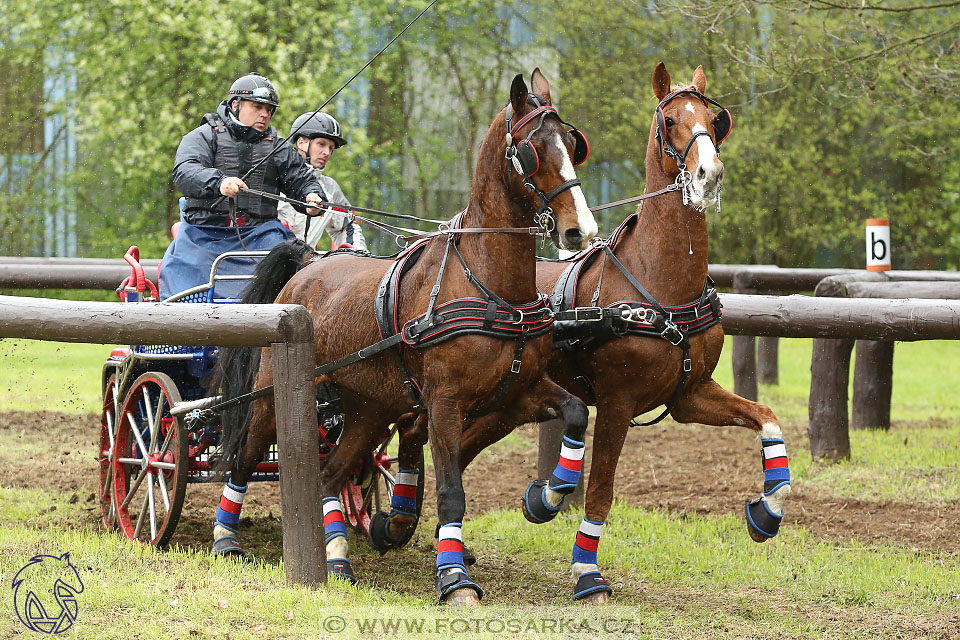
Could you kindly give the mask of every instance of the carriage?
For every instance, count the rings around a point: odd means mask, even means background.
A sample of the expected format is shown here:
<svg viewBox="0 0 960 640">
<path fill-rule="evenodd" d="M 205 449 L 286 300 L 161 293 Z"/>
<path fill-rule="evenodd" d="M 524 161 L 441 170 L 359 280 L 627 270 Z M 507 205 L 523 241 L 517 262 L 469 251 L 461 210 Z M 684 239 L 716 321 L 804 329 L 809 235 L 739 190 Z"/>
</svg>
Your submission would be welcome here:
<svg viewBox="0 0 960 640">
<path fill-rule="evenodd" d="M 219 423 L 192 425 L 187 403 L 206 397 L 220 350 L 215 346 L 141 345 L 114 349 L 104 363 L 101 376 L 102 404 L 99 446 L 99 499 L 102 523 L 108 530 L 119 529 L 126 538 L 162 548 L 169 544 L 181 514 L 188 484 L 215 479 L 221 432 Z M 343 487 L 340 495 L 347 523 L 364 536 L 368 536 L 373 515 L 388 508 L 396 481 L 397 458 L 389 453 L 395 448 L 397 427 L 385 431 L 378 445 L 361 459 Z M 218 284 L 250 279 L 255 266 L 269 251 L 232 251 L 221 254 L 212 265 L 208 282 L 162 300 L 166 304 L 212 303 L 225 304 L 240 302 L 237 297 L 224 297 L 218 294 Z M 123 258 L 131 266 L 131 274 L 116 291 L 123 304 L 155 303 L 159 297 L 156 286 L 145 277 L 137 246 L 131 246 Z M 342 419 L 334 407 L 335 398 L 318 397 L 319 459 L 324 459 L 335 446 L 342 428 Z M 275 444 L 257 466 L 251 481 L 276 481 L 280 475 Z M 248 274 L 223 273 L 225 264 L 242 261 L 249 262 Z M 418 466 L 417 505 L 421 505 L 424 486 L 423 465 Z"/>
</svg>

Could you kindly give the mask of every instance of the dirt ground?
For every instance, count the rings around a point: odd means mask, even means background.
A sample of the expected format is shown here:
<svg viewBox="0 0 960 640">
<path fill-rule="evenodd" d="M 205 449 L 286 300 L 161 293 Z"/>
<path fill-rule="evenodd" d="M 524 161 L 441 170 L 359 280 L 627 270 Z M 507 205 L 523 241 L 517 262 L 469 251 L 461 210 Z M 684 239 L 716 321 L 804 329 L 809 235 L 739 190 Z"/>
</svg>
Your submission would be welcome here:
<svg viewBox="0 0 960 640">
<path fill-rule="evenodd" d="M 721 514 L 732 513 L 742 518 L 744 501 L 758 496 L 762 480 L 758 446 L 749 431 L 733 428 L 679 429 L 674 423 L 629 430 L 616 480 L 616 496 L 627 503 L 676 513 Z M 960 510 L 943 503 L 924 504 L 829 497 L 799 481 L 788 501 L 784 527 L 794 523 L 809 530 L 815 538 L 831 541 L 855 540 L 865 545 L 895 543 L 918 549 L 960 554 Z M 99 511 L 95 496 L 97 479 L 96 452 L 99 424 L 98 416 L 73 416 L 49 412 L 33 413 L 0 413 L 0 444 L 27 447 L 25 456 L 5 457 L 0 469 L 0 485 L 57 488 L 81 499 L 93 523 Z M 468 518 L 492 509 L 518 507 L 523 491 L 536 474 L 537 436 L 533 425 L 521 428 L 519 437 L 481 454 L 464 476 Z M 174 544 L 207 548 L 212 520 L 221 486 L 190 484 Z M 280 555 L 279 526 L 271 533 L 271 522 L 278 522 L 280 511 L 279 489 L 277 483 L 260 483 L 252 487 L 243 513 L 256 519 L 256 527 L 265 529 L 259 553 L 264 556 Z M 803 427 L 785 425 L 788 452 L 808 446 Z M 425 514 L 435 514 L 432 477 L 427 476 Z M 587 468 L 589 472 L 590 440 L 588 436 Z"/>
</svg>

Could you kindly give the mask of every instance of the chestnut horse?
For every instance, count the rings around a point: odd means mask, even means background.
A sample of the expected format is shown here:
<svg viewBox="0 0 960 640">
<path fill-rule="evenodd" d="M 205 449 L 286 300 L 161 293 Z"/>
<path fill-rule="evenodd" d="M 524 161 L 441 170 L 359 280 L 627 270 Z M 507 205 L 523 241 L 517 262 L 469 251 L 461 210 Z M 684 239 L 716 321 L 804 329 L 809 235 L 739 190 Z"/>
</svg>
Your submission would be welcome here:
<svg viewBox="0 0 960 640">
<path fill-rule="evenodd" d="M 530 93 L 521 76 L 514 77 L 507 106 L 496 116 L 481 145 L 468 206 L 455 224 L 390 261 L 340 252 L 319 259 L 303 242 L 280 245 L 260 265 L 243 301 L 305 304 L 314 320 L 317 363 L 331 363 L 397 335 L 404 337 L 398 348 L 363 357 L 320 378 L 317 383 L 334 384 L 342 400 L 345 423 L 340 441 L 320 469 L 327 544 L 328 573 L 354 579 L 349 561 L 341 506 L 336 498 L 360 456 L 376 448 L 385 424 L 402 424 L 399 485 L 414 471 L 428 437 L 436 473 L 439 532 L 436 585 L 442 602 L 474 604 L 483 592 L 467 575 L 462 552 L 462 525 L 465 508 L 460 451 L 462 432 L 492 415 L 508 416 L 512 425 L 562 417 L 568 439 L 582 450 L 588 412 L 583 402 L 551 381 L 545 372 L 552 353 L 551 314 L 536 286 L 536 223 L 562 248 L 583 249 L 598 230 L 581 191 L 573 166 L 587 157 L 584 135 L 562 121 L 551 103 L 549 82 L 537 68 L 533 73 Z M 216 516 L 214 554 L 242 553 L 235 531 L 249 475 L 276 436 L 273 400 L 265 397 L 235 423 L 224 416 L 224 461 L 234 467 Z M 226 398 L 238 396 L 252 386 L 241 377 L 252 353 L 260 355 L 255 387 L 272 384 L 270 350 L 233 350 L 222 357 Z M 417 520 L 410 496 L 395 492 L 390 515 L 371 524 L 381 549 L 399 541 Z M 474 429 L 473 445 L 483 449 L 507 433 Z M 388 328 L 370 312 L 394 284 L 393 302 L 385 302 Z M 461 323 L 479 322 L 484 327 L 463 335 Z M 569 494 L 579 478 L 578 474 L 557 489 Z M 459 308 L 461 302 L 479 303 L 479 309 Z"/>
<path fill-rule="evenodd" d="M 569 262 L 540 262 L 537 278 L 541 291 L 553 291 L 554 311 L 577 306 L 579 322 L 556 321 L 557 350 L 547 372 L 562 386 L 597 408 L 592 459 L 583 520 L 573 548 L 574 599 L 605 602 L 612 590 L 598 569 L 597 552 L 600 534 L 612 502 L 617 464 L 631 419 L 663 404 L 677 422 L 743 426 L 759 433 L 765 477 L 763 496 L 747 504 L 746 517 L 751 538 L 760 542 L 776 535 L 782 518 L 784 497 L 791 491 L 786 456 L 779 421 L 769 408 L 723 390 L 712 378 L 723 344 L 719 301 L 708 285 L 708 239 L 705 207 L 719 202 L 724 170 L 716 150 L 731 128 L 730 114 L 725 109 L 716 114 L 707 106 L 705 74 L 700 66 L 694 73 L 692 85 L 671 90 L 669 73 L 661 62 L 652 75 L 653 92 L 659 103 L 651 126 L 646 154 L 646 194 L 665 191 L 644 201 L 608 240 L 606 248 L 598 245 Z M 544 506 L 524 501 L 524 515 L 533 522 L 551 520 L 564 496 L 547 491 Z M 464 465 L 481 450 L 469 430 L 461 447 Z"/>
</svg>

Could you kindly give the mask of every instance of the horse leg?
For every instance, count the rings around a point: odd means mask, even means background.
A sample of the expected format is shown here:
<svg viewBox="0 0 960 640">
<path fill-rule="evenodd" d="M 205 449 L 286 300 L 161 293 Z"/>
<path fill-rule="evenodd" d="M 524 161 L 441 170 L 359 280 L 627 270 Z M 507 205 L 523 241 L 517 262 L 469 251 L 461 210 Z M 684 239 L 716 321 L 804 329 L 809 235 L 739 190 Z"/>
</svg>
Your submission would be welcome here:
<svg viewBox="0 0 960 640">
<path fill-rule="evenodd" d="M 382 553 L 396 547 L 409 536 L 418 521 L 417 487 L 422 463 L 422 448 L 428 441 L 425 414 L 411 414 L 403 415 L 397 422 L 397 433 L 399 441 L 398 456 L 398 470 L 391 500 L 391 510 L 389 514 L 379 512 L 372 518 L 370 526 L 370 542 L 372 547 Z"/>
<path fill-rule="evenodd" d="M 343 436 L 335 449 L 328 455 L 322 468 L 320 481 L 323 504 L 325 539 L 328 577 L 340 577 L 353 583 L 357 582 L 348 555 L 347 534 L 342 505 L 339 498 L 341 490 L 348 477 L 364 454 L 369 453 L 376 445 L 382 431 L 378 426 L 385 424 L 383 417 L 372 413 L 352 411 L 347 415 Z"/>
<path fill-rule="evenodd" d="M 783 516 L 783 505 L 791 490 L 790 474 L 782 431 L 775 415 L 767 406 L 747 400 L 724 389 L 710 378 L 691 387 L 681 397 L 672 412 L 673 418 L 682 423 L 694 422 L 717 426 L 743 426 L 757 432 L 760 440 L 764 477 L 763 494 L 758 498 L 746 503 L 746 521 L 749 534 L 754 541 L 763 542 L 777 535 Z"/>
<path fill-rule="evenodd" d="M 439 592 L 439 599 L 441 603 L 465 606 L 477 605 L 484 594 L 482 589 L 469 578 L 463 556 L 463 519 L 465 512 L 465 501 L 460 464 L 461 435 L 466 412 L 455 398 L 442 398 L 430 402 L 428 408 L 428 430 L 435 471 L 439 528 L 436 563 L 437 577 L 435 587 Z"/>
<path fill-rule="evenodd" d="M 274 409 L 272 400 L 264 399 L 255 404 L 247 439 L 245 443 L 238 454 L 230 479 L 225 485 L 217 508 L 213 532 L 214 540 L 211 553 L 217 556 L 235 556 L 246 559 L 246 553 L 237 539 L 240 513 L 247 489 L 248 480 L 272 443 L 276 442 L 276 430 Z"/>
<path fill-rule="evenodd" d="M 549 479 L 539 479 L 529 484 L 522 501 L 523 516 L 529 521 L 538 524 L 552 520 L 559 511 L 566 496 L 573 492 L 578 485 L 582 467 L 584 452 L 584 439 L 588 418 L 587 406 L 582 400 L 570 394 L 547 378 L 541 395 L 533 396 L 542 408 L 533 419 L 540 421 L 559 417 L 564 421 L 565 431 L 561 446 L 560 458 L 556 467 Z"/>
<path fill-rule="evenodd" d="M 572 554 L 571 575 L 575 582 L 573 598 L 587 603 L 604 604 L 610 599 L 612 589 L 600 572 L 597 555 L 602 529 L 612 504 L 616 470 L 629 425 L 629 420 L 635 412 L 635 402 L 630 396 L 612 397 L 608 394 L 598 402 L 592 449 L 592 464 L 585 497 L 585 514 L 575 538 Z"/>
</svg>

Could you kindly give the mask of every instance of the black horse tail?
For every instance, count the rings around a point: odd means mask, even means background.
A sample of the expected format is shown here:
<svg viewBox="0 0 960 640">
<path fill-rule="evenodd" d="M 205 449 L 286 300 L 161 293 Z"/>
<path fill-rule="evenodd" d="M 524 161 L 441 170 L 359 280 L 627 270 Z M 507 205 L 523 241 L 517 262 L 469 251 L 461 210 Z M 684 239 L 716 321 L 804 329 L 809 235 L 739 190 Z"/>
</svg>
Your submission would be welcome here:
<svg viewBox="0 0 960 640">
<path fill-rule="evenodd" d="M 257 304 L 274 302 L 285 285 L 297 273 L 305 258 L 314 251 L 306 242 L 295 239 L 278 244 L 256 267 L 251 281 L 241 298 L 242 303 Z M 220 395 L 224 402 L 252 391 L 256 375 L 259 369 L 262 350 L 258 347 L 234 347 L 220 350 L 216 368 L 209 389 L 209 395 Z M 253 408 L 253 402 L 244 402 L 224 410 L 221 414 L 221 456 L 216 466 L 217 477 L 221 478 L 233 468 L 240 450 L 246 440 Z"/>
</svg>

